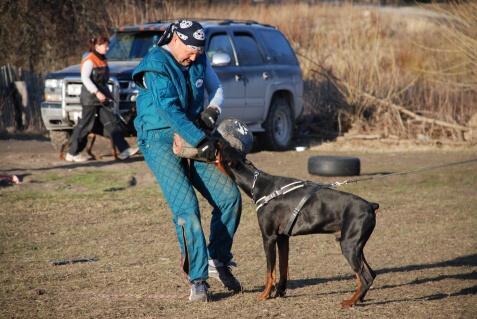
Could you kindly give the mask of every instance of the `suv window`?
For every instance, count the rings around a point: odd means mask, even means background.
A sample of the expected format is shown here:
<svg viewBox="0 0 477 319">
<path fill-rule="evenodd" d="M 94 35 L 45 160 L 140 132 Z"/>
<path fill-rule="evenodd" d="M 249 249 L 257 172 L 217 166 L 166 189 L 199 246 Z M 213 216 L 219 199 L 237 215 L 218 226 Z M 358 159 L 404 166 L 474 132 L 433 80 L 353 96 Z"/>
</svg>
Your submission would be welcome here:
<svg viewBox="0 0 477 319">
<path fill-rule="evenodd" d="M 271 63 L 276 64 L 298 64 L 297 59 L 289 43 L 283 35 L 282 33 L 270 30 L 262 29 L 257 31 L 261 36 L 264 43 L 264 47 L 267 47 L 270 55 L 270 59 Z"/>
<path fill-rule="evenodd" d="M 111 39 L 111 41 L 107 55 L 108 60 L 112 61 L 114 60 L 118 61 L 125 60 L 141 60 L 156 44 L 158 40 L 158 35 L 151 32 L 137 32 L 135 33 L 129 32 L 125 33 L 116 33 Z"/>
<path fill-rule="evenodd" d="M 237 48 L 237 52 L 239 64 L 243 66 L 247 66 L 264 65 L 264 59 L 258 46 L 256 41 L 250 34 L 246 33 L 233 33 L 236 39 L 235 43 Z"/>
<path fill-rule="evenodd" d="M 230 65 L 236 66 L 236 62 L 233 47 L 231 41 L 229 37 L 226 33 L 220 33 L 218 34 L 213 34 L 211 37 L 209 44 L 208 50 L 207 52 L 209 59 L 211 59 L 212 55 L 217 52 L 222 52 L 226 53 L 230 56 L 231 60 Z"/>
</svg>

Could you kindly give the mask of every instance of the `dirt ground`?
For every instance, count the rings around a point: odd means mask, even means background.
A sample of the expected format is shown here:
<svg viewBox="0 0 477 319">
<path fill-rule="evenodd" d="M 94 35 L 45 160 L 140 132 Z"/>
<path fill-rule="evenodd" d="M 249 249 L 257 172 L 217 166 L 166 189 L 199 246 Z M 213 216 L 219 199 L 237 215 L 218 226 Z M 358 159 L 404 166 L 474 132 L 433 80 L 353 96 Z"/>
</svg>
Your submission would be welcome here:
<svg viewBox="0 0 477 319">
<path fill-rule="evenodd" d="M 254 300 L 264 286 L 266 268 L 260 233 L 251 200 L 245 196 L 242 220 L 234 241 L 234 258 L 238 265 L 234 272 L 244 286 L 244 294 L 233 295 L 210 279 L 211 302 L 202 305 L 186 301 L 189 292 L 179 268 L 178 246 L 168 208 L 154 178 L 140 155 L 122 162 L 116 162 L 109 153 L 107 141 L 100 137 L 94 150 L 104 159 L 80 164 L 60 161 L 47 138 L 0 140 L 0 175 L 18 175 L 22 184 L 0 186 L 0 318 L 9 318 L 320 318 L 477 318 L 477 162 L 342 185 L 340 189 L 380 203 L 377 226 L 365 249 L 366 258 L 378 275 L 365 301 L 350 309 L 339 309 L 340 300 L 349 298 L 356 289 L 356 280 L 332 235 L 316 235 L 291 238 L 290 279 L 286 297 L 261 301 Z M 428 142 L 340 140 L 333 143 L 318 144 L 303 140 L 298 143 L 309 148 L 303 152 L 258 152 L 247 156 L 257 167 L 271 174 L 290 176 L 320 182 L 330 182 L 376 176 L 382 173 L 399 172 L 477 158 L 477 146 Z M 317 155 L 346 155 L 360 157 L 362 176 L 344 177 L 324 177 L 307 174 L 307 160 Z M 97 185 L 76 184 L 73 179 L 97 174 L 112 180 L 109 184 L 102 179 Z M 98 258 L 97 261 L 54 266 L 51 261 L 80 258 Z M 207 203 L 201 202 L 203 225 L 210 223 Z"/>
</svg>

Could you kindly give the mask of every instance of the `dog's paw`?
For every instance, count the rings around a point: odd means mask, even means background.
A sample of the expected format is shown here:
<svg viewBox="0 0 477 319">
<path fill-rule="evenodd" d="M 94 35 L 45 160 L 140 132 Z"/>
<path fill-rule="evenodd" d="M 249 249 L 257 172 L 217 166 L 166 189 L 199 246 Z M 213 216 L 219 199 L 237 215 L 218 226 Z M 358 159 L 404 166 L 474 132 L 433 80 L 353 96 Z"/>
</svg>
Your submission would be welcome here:
<svg viewBox="0 0 477 319">
<path fill-rule="evenodd" d="M 257 296 L 256 300 L 267 300 L 269 296 L 269 292 L 264 291 L 264 292 L 261 293 L 261 294 Z"/>
<path fill-rule="evenodd" d="M 356 301 L 348 300 L 343 300 L 340 305 L 342 309 L 343 308 L 349 308 L 353 307 L 356 303 Z"/>
<path fill-rule="evenodd" d="M 286 295 L 286 290 L 281 290 L 283 289 L 278 288 L 275 293 L 275 298 L 281 297 L 285 297 Z"/>
</svg>

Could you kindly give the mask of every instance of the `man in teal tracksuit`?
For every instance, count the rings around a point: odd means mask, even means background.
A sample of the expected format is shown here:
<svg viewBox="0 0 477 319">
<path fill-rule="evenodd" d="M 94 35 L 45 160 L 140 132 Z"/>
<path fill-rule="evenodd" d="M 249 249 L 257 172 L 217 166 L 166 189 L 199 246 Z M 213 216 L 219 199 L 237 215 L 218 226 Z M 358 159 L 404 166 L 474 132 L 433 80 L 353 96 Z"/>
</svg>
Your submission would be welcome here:
<svg viewBox="0 0 477 319">
<path fill-rule="evenodd" d="M 187 161 L 173 154 L 173 134 L 176 133 L 188 143 L 198 149 L 198 156 L 208 160 L 214 160 L 216 140 L 208 136 L 199 127 L 213 128 L 218 117 L 223 100 L 223 89 L 204 52 L 205 34 L 201 25 L 194 21 L 183 20 L 170 25 L 153 50 L 147 55 L 134 71 L 133 78 L 139 90 L 137 101 L 137 116 L 134 123 L 138 134 L 138 144 L 148 165 L 154 174 L 171 209 L 184 261 L 183 267 L 191 282 L 191 294 L 189 299 L 193 301 L 208 301 L 206 280 L 209 276 L 219 279 L 225 287 L 236 292 L 242 291 L 242 286 L 230 271 L 230 266 L 235 266 L 231 251 L 233 239 L 240 220 L 242 205 L 240 192 L 234 182 L 222 173 L 211 163 L 204 161 Z M 194 188 L 213 206 L 209 242 L 207 247 L 201 224 L 199 207 Z M 210 105 L 203 111 L 205 89 L 208 93 Z"/>
</svg>

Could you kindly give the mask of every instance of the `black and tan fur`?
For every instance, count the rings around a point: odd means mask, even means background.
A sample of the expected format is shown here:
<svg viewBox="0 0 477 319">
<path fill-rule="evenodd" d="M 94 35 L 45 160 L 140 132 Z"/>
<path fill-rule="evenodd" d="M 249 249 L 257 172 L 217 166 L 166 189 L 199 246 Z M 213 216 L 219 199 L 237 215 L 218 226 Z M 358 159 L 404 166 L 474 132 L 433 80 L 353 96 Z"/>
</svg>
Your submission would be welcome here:
<svg viewBox="0 0 477 319">
<path fill-rule="evenodd" d="M 323 187 L 313 194 L 301 210 L 291 231 L 290 236 L 325 233 L 334 234 L 339 242 L 342 252 L 356 275 L 358 283 L 357 291 L 348 299 L 341 302 L 341 307 L 345 308 L 354 306 L 358 300 L 363 301 L 376 276 L 374 272 L 366 261 L 363 250 L 375 227 L 378 204 L 369 202 L 355 195 L 329 188 Z M 280 279 L 276 289 L 275 297 L 285 296 L 288 277 L 289 237 L 282 233 L 294 209 L 303 197 L 308 193 L 313 186 L 308 185 L 273 199 L 267 204 L 258 210 L 257 217 L 262 236 L 267 263 L 267 271 L 265 289 L 256 299 L 263 300 L 269 298 L 276 281 L 276 249 L 278 249 Z M 294 178 L 270 175 L 261 171 L 252 190 L 253 181 L 257 168 L 232 147 L 220 144 L 217 165 L 224 173 L 234 180 L 243 191 L 256 202 L 260 198 L 268 195 L 286 185 L 299 180 Z"/>
</svg>

